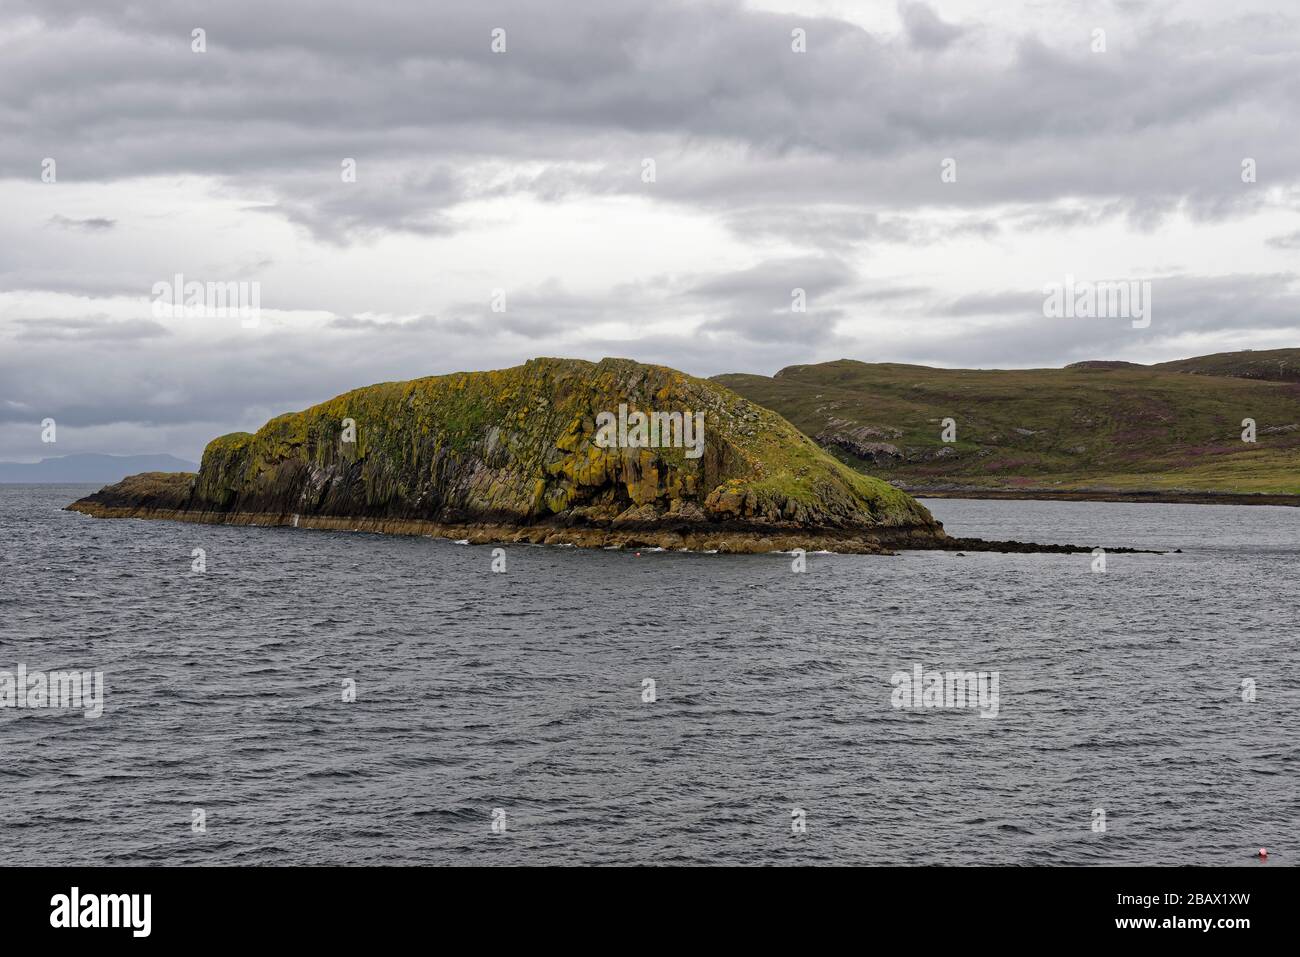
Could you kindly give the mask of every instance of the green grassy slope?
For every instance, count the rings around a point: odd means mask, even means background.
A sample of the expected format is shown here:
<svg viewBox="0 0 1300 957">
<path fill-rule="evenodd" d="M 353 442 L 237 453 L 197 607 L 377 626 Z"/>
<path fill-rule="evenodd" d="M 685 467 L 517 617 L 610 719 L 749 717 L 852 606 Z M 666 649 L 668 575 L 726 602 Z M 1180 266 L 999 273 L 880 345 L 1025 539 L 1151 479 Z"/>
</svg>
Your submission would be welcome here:
<svg viewBox="0 0 1300 957">
<path fill-rule="evenodd" d="M 1149 367 L 1112 367 L 1106 362 L 1077 368 L 1024 370 L 949 370 L 898 364 L 870 364 L 849 360 L 785 368 L 775 376 L 725 375 L 716 378 L 728 388 L 781 414 L 838 458 L 866 473 L 912 487 L 1055 488 L 1300 494 L 1300 382 L 1234 377 L 1250 368 L 1277 370 L 1277 357 L 1266 353 L 1240 353 Z M 1242 419 L 1257 421 L 1257 443 L 1242 442 Z M 956 443 L 941 441 L 943 418 L 956 419 Z M 1253 366 L 1250 356 L 1261 357 L 1272 366 Z"/>
<path fill-rule="evenodd" d="M 1269 350 L 1223 353 L 1156 364 L 1153 369 L 1202 375 L 1236 377 L 1275 381 L 1300 382 L 1300 349 L 1277 349 Z"/>
</svg>

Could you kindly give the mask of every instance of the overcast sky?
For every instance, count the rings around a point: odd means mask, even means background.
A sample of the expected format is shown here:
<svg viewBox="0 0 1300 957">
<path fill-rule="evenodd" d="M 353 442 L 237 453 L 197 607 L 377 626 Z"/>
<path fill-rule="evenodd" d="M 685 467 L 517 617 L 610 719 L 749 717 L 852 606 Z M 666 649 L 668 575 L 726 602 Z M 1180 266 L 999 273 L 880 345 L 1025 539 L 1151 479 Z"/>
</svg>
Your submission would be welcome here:
<svg viewBox="0 0 1300 957">
<path fill-rule="evenodd" d="M 516 364 L 535 355 L 626 356 L 706 375 L 841 358 L 984 368 L 1054 366 L 1092 357 L 1152 361 L 1244 348 L 1300 347 L 1300 9 L 1293 0 L 934 2 L 531 0 L 492 2 L 265 0 L 3 0 L 0 28 L 0 459 L 25 461 L 72 452 L 170 452 L 196 460 L 208 439 L 371 382 Z M 1151 279 L 1152 320 L 1044 318 L 1044 286 L 1065 280 Z M 155 318 L 152 287 L 180 273 L 189 281 L 259 283 L 262 314 L 256 329 L 229 318 Z M 40 422 L 56 419 L 58 444 L 42 445 Z M 805 290 L 807 312 L 792 311 L 793 289 Z M 1242 160 L 1254 160 L 1256 182 L 1243 182 Z M 205 30 L 206 52 L 194 52 L 193 30 Z M 344 182 L 344 160 L 355 159 L 356 182 Z M 956 181 L 942 179 L 944 160 L 955 159 Z"/>
</svg>

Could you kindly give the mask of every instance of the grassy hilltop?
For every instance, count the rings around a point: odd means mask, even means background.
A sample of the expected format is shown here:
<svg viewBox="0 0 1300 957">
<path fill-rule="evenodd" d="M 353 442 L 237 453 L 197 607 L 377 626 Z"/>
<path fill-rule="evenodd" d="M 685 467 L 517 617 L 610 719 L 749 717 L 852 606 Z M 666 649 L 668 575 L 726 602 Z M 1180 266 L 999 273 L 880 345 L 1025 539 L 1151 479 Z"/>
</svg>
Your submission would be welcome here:
<svg viewBox="0 0 1300 957">
<path fill-rule="evenodd" d="M 772 377 L 738 374 L 718 376 L 715 380 L 751 400 L 775 410 L 841 460 L 864 472 L 915 489 L 1033 489 L 1300 494 L 1300 349 L 1222 354 L 1149 366 L 1112 362 L 1081 363 L 1062 369 L 1006 370 L 952 370 L 900 364 L 872 364 L 849 360 L 787 367 Z M 941 442 L 942 419 L 956 419 L 956 443 Z M 1242 442 L 1242 419 L 1256 420 L 1257 443 Z"/>
</svg>

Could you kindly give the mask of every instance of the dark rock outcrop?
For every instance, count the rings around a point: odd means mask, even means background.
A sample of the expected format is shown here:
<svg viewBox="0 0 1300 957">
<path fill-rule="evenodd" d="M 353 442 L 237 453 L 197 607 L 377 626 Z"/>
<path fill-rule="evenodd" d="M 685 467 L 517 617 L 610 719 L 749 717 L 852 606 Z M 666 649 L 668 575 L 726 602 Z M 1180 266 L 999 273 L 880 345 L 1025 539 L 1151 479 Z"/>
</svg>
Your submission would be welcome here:
<svg viewBox="0 0 1300 957">
<path fill-rule="evenodd" d="M 270 421 L 255 434 L 235 433 L 211 441 L 197 473 L 148 473 L 123 480 L 68 507 L 94 516 L 159 518 L 234 524 L 271 524 L 446 536 L 481 541 L 534 541 L 594 546 L 657 546 L 724 551 L 762 551 L 801 548 L 869 552 L 898 547 L 941 547 L 948 537 L 926 509 L 904 492 L 836 462 L 781 417 L 709 381 L 628 360 L 535 359 L 515 369 L 450 375 L 370 386 Z M 703 414 L 703 440 L 696 450 L 681 441 L 652 447 L 604 447 L 596 441 L 600 413 L 616 413 L 622 404 L 630 411 Z"/>
</svg>

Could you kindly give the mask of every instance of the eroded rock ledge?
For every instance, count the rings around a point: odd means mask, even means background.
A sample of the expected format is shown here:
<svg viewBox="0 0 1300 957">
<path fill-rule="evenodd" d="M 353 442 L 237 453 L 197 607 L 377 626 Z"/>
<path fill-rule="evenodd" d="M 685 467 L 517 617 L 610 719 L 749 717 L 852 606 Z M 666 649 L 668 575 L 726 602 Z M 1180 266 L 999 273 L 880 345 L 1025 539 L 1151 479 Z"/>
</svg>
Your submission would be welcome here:
<svg viewBox="0 0 1300 957">
<path fill-rule="evenodd" d="M 187 473 L 149 473 L 129 478 L 68 506 L 70 510 L 101 518 L 132 518 L 265 527 L 280 527 L 440 537 L 478 544 L 525 543 L 600 548 L 651 548 L 741 554 L 796 550 L 865 554 L 892 554 L 898 548 L 960 547 L 954 541 L 926 526 L 877 529 L 805 529 L 788 525 L 764 525 L 734 521 L 719 523 L 664 523 L 623 520 L 604 526 L 566 522 L 554 518 L 527 525 L 497 522 L 450 523 L 411 518 L 347 516 L 208 510 L 189 508 L 187 496 L 197 476 Z"/>
</svg>

